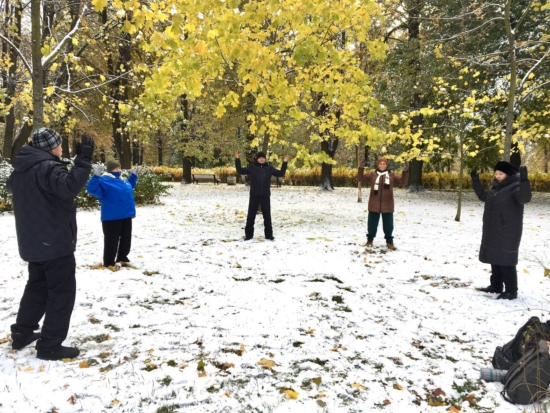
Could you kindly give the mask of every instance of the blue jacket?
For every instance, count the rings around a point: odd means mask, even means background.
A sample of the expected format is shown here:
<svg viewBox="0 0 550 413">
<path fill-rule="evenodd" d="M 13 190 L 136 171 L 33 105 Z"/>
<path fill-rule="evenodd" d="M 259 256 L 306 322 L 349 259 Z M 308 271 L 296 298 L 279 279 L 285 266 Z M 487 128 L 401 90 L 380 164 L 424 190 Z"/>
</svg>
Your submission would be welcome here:
<svg viewBox="0 0 550 413">
<path fill-rule="evenodd" d="M 136 211 L 133 190 L 136 185 L 138 177 L 133 172 L 127 180 L 120 179 L 120 172 L 107 172 L 100 177 L 95 175 L 91 178 L 86 187 L 88 193 L 98 198 L 101 204 L 101 221 L 117 220 L 119 219 L 132 218 L 136 216 Z"/>
</svg>

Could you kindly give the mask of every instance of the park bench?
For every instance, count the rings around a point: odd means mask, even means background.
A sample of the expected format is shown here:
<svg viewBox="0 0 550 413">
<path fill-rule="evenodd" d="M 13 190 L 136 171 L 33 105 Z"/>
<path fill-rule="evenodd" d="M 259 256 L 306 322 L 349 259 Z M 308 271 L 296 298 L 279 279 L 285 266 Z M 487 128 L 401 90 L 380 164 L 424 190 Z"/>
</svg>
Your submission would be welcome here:
<svg viewBox="0 0 550 413">
<path fill-rule="evenodd" d="M 202 183 L 209 182 L 217 184 L 221 182 L 219 178 L 217 178 L 215 174 L 192 174 L 192 182 L 198 184 L 198 183 Z"/>
</svg>

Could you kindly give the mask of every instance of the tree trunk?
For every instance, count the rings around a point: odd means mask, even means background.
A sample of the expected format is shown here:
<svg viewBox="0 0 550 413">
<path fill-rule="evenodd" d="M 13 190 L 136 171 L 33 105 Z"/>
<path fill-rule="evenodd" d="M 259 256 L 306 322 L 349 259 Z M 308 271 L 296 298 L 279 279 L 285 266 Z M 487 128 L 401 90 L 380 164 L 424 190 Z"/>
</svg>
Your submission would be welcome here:
<svg viewBox="0 0 550 413">
<path fill-rule="evenodd" d="M 118 105 L 128 103 L 129 99 L 128 82 L 126 78 L 120 75 L 128 70 L 131 59 L 131 46 L 129 33 L 122 34 L 118 42 L 118 56 L 114 56 L 113 48 L 111 44 L 106 44 L 106 47 L 109 51 L 107 60 L 108 74 L 117 79 L 110 84 L 112 134 L 116 150 L 122 169 L 127 169 L 131 168 L 132 159 L 131 152 L 131 143 L 127 127 L 127 122 L 120 113 Z M 107 25 L 107 8 L 102 13 L 102 23 Z"/>
<path fill-rule="evenodd" d="M 185 149 L 182 148 L 182 170 L 183 174 L 182 179 L 182 184 L 188 184 L 192 183 L 192 174 L 191 174 L 193 163 L 193 159 L 190 157 L 185 155 Z M 183 116 L 181 119 L 181 124 L 180 129 L 182 133 L 188 130 L 189 124 L 191 120 L 191 114 L 189 106 L 189 102 L 186 95 L 182 95 L 180 99 L 181 99 L 181 107 Z M 189 138 L 182 137 L 182 145 L 189 141 Z"/>
<path fill-rule="evenodd" d="M 42 66 L 42 59 L 41 42 L 42 38 L 41 27 L 41 0 L 31 0 L 31 32 L 32 66 L 33 114 L 33 131 L 44 126 L 43 101 L 43 94 L 44 82 Z"/>
<path fill-rule="evenodd" d="M 420 40 L 420 14 L 423 0 L 413 0 L 409 9 L 408 22 L 408 41 L 415 47 L 411 52 L 413 57 L 409 61 L 409 67 L 414 76 L 414 82 L 415 84 L 420 74 L 420 48 L 419 44 Z M 423 161 L 414 159 L 410 163 L 409 185 L 408 192 L 424 192 L 422 181 L 422 171 Z M 415 88 L 411 105 L 411 109 L 415 111 L 419 110 L 422 106 L 420 94 Z M 423 120 L 421 115 L 412 117 L 412 129 L 416 131 L 422 126 Z"/>
<path fill-rule="evenodd" d="M 407 192 L 412 193 L 421 192 L 425 191 L 423 186 L 422 179 L 422 175 L 423 161 L 414 159 L 410 162 L 409 185 Z"/>
<path fill-rule="evenodd" d="M 362 203 L 362 190 L 361 181 L 358 180 L 358 203 Z M 359 146 L 356 146 L 356 157 L 357 165 L 358 167 L 360 163 Z"/>
<path fill-rule="evenodd" d="M 162 137 L 160 132 L 161 131 L 157 132 L 157 149 L 158 161 L 158 165 L 161 166 L 163 165 L 163 146 Z"/>
<path fill-rule="evenodd" d="M 513 130 L 514 111 L 517 77 L 517 65 L 515 53 L 515 35 L 512 28 L 511 15 L 511 6 L 512 0 L 507 0 L 505 5 L 504 22 L 505 29 L 508 41 L 509 51 L 510 75 L 507 108 L 505 118 L 506 125 L 503 157 L 505 161 L 510 161 Z"/>
<path fill-rule="evenodd" d="M 252 145 L 255 139 L 255 135 L 249 130 L 251 130 L 252 120 L 248 118 L 254 115 L 254 97 L 249 93 L 246 95 L 244 109 L 245 107 L 245 120 L 247 127 L 246 135 L 246 139 L 247 145 L 245 154 L 247 165 L 256 162 L 255 156 L 257 151 L 257 147 Z"/>
<path fill-rule="evenodd" d="M 8 68 L 7 72 L 2 72 L 2 82 L 6 87 L 5 105 L 9 108 L 8 112 L 5 117 L 4 141 L 2 154 L 4 158 L 11 162 L 13 157 L 12 148 L 14 140 L 15 126 L 15 105 L 12 105 L 12 100 L 15 96 L 17 83 L 16 74 L 18 67 L 18 62 L 19 56 L 14 48 L 3 42 L 2 47 L 2 54 L 8 56 L 12 65 Z M 11 37 L 11 40 L 15 47 L 20 48 L 22 5 L 20 0 L 16 4 L 11 6 L 6 0 L 4 13 L 6 17 L 4 27 L 8 27 L 13 26 L 14 30 Z"/>
<path fill-rule="evenodd" d="M 322 163 L 321 170 L 321 180 L 320 189 L 332 191 L 334 189 L 332 181 L 332 176 L 333 164 Z M 339 143 L 338 137 L 330 140 L 321 142 L 321 149 L 333 160 Z"/>
<path fill-rule="evenodd" d="M 459 152 L 458 150 L 460 164 L 459 168 L 458 185 L 458 197 L 457 212 L 455 217 L 455 221 L 459 222 L 461 218 L 461 212 L 463 189 L 463 182 L 464 164 L 465 152 L 464 154 L 463 143 L 464 121 L 462 117 L 460 118 L 459 133 Z"/>
<path fill-rule="evenodd" d="M 140 155 L 140 143 L 135 140 L 132 143 L 132 163 L 133 165 L 137 165 L 141 163 L 139 161 Z"/>
</svg>

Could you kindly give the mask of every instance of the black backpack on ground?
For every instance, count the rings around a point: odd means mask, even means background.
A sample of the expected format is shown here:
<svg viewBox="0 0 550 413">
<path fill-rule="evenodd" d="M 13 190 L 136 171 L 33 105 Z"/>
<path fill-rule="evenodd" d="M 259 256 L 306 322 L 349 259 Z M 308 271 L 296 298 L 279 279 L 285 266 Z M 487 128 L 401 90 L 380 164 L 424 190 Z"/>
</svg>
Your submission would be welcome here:
<svg viewBox="0 0 550 413">
<path fill-rule="evenodd" d="M 506 375 L 504 381 L 504 388 L 501 394 L 505 399 L 511 403 L 525 405 L 533 403 L 544 397 L 548 392 L 548 387 L 550 383 L 550 356 L 548 344 L 545 340 L 540 340 L 535 347 L 529 348 L 517 362 L 511 366 Z"/>
<path fill-rule="evenodd" d="M 495 350 L 492 362 L 494 368 L 501 370 L 509 370 L 513 364 L 519 360 L 530 348 L 535 348 L 540 340 L 550 341 L 550 321 L 542 323 L 538 317 L 534 316 L 528 320 L 526 324 L 519 329 L 514 338 L 503 346 L 498 346 Z"/>
</svg>

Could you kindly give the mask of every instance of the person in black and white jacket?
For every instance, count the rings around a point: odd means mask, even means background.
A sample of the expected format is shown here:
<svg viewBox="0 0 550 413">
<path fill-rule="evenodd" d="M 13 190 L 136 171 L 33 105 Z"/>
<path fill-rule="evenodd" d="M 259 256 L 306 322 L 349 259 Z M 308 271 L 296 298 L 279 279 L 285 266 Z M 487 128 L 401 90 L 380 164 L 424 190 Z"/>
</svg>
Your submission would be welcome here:
<svg viewBox="0 0 550 413">
<path fill-rule="evenodd" d="M 56 132 L 47 128 L 40 128 L 33 133 L 31 144 L 22 148 L 12 161 L 14 169 L 7 182 L 7 188 L 12 193 L 18 245 L 21 258 L 28 262 L 28 279 L 20 304 L 15 324 L 11 326 L 13 349 L 21 349 L 36 340 L 37 357 L 46 360 L 57 360 L 76 357 L 80 354 L 77 348 L 61 346 L 67 336 L 76 295 L 76 264 L 74 254 L 77 242 L 76 197 L 85 185 L 91 170 L 91 160 L 94 149 L 94 140 L 84 134 L 71 170 L 66 169 L 68 162 L 62 161 L 62 137 Z M 44 317 L 41 333 L 34 333 L 39 327 L 39 321 Z"/>
</svg>

